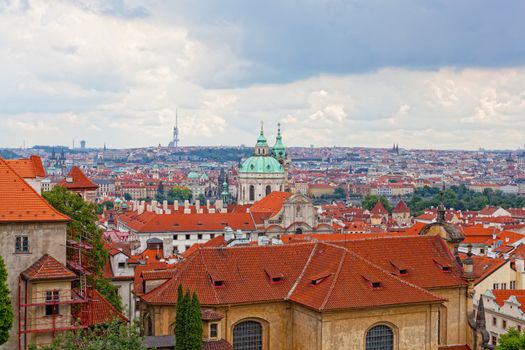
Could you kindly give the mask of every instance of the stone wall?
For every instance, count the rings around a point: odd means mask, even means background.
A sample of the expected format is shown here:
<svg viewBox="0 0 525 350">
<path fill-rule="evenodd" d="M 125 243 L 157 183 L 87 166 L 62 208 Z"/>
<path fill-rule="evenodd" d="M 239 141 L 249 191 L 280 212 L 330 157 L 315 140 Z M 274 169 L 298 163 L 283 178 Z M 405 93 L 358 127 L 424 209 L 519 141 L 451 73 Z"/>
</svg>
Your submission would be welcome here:
<svg viewBox="0 0 525 350">
<path fill-rule="evenodd" d="M 0 226 L 0 254 L 4 259 L 8 273 L 8 283 L 11 293 L 11 297 L 14 314 L 14 320 L 10 335 L 8 342 L 0 347 L 1 350 L 8 349 L 17 349 L 18 301 L 18 278 L 20 274 L 34 263 L 47 252 L 64 265 L 66 261 L 66 223 L 2 223 Z M 29 236 L 29 253 L 15 253 L 16 236 Z"/>
</svg>

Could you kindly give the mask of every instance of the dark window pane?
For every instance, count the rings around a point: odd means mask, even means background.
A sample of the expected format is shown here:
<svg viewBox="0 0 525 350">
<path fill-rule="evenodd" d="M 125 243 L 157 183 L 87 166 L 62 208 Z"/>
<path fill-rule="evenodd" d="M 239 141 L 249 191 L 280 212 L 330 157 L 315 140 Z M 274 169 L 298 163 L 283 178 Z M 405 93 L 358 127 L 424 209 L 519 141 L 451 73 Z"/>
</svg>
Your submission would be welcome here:
<svg viewBox="0 0 525 350">
<path fill-rule="evenodd" d="M 238 324 L 234 327 L 233 334 L 233 346 L 235 350 L 262 350 L 262 326 L 259 322 L 253 321 L 245 321 Z"/>
<path fill-rule="evenodd" d="M 393 350 L 393 345 L 394 341 L 393 336 L 393 332 L 391 328 L 385 325 L 378 325 L 369 330 L 366 336 L 366 350 Z"/>
</svg>

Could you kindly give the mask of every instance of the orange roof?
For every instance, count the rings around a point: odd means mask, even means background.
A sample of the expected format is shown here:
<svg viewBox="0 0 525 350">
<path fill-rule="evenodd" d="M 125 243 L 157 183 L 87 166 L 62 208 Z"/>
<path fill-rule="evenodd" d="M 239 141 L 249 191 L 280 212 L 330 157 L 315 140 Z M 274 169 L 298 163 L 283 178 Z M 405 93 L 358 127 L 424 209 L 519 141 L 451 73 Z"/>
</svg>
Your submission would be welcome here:
<svg viewBox="0 0 525 350">
<path fill-rule="evenodd" d="M 255 230 L 255 223 L 253 217 L 248 213 L 205 213 L 199 214 L 195 213 L 185 214 L 181 213 L 161 214 L 157 214 L 153 212 L 146 211 L 139 215 L 135 212 L 129 212 L 124 215 L 119 216 L 119 222 L 124 224 L 131 229 L 139 233 L 154 232 L 186 232 L 199 231 L 203 232 L 208 231 L 223 231 L 226 226 L 228 226 L 235 230 L 238 229 L 249 231 Z"/>
<path fill-rule="evenodd" d="M 477 277 L 475 283 L 477 284 L 482 281 L 488 276 L 505 264 L 507 261 L 501 258 L 492 258 L 485 256 L 480 256 L 472 255 L 473 263 L 473 275 Z M 460 253 L 460 257 L 461 256 L 463 260 L 466 256 L 466 254 Z"/>
<path fill-rule="evenodd" d="M 86 303 L 80 303 L 80 311 L 77 316 L 79 319 L 81 325 L 88 326 L 100 325 L 106 323 L 116 320 L 120 322 L 128 322 L 128 319 L 104 298 L 98 291 L 94 290 L 92 295 L 90 290 L 88 290 L 88 296 L 92 297 L 92 300 Z M 92 314 L 93 318 L 90 318 Z"/>
<path fill-rule="evenodd" d="M 395 208 L 393 209 L 393 213 L 410 213 L 410 210 L 406 204 L 403 200 L 400 200 L 397 204 Z"/>
<path fill-rule="evenodd" d="M 503 306 L 505 301 L 509 299 L 513 295 L 518 301 L 521 305 L 520 306 L 520 310 L 525 304 L 525 290 L 521 289 L 523 290 L 491 290 L 491 291 L 494 295 L 496 298 L 496 302 L 499 306 Z"/>
<path fill-rule="evenodd" d="M 74 189 L 95 190 L 99 187 L 89 179 L 82 171 L 78 166 L 74 166 L 70 171 L 66 178 L 59 182 L 58 185 L 65 187 L 65 188 L 73 190 Z M 69 178 L 72 181 L 68 181 Z"/>
<path fill-rule="evenodd" d="M 0 158 L 0 222 L 64 222 L 69 221 L 69 218 L 55 209 L 46 201 L 29 185 L 8 165 L 6 161 Z"/>
<path fill-rule="evenodd" d="M 289 192 L 271 192 L 271 193 L 259 201 L 255 203 L 251 206 L 250 211 L 255 213 L 270 213 L 270 217 L 277 215 L 281 210 L 283 206 L 284 201 L 285 201 L 293 194 Z"/>
<path fill-rule="evenodd" d="M 384 207 L 381 201 L 377 201 L 377 202 L 374 207 L 371 211 L 371 214 L 377 215 L 381 215 L 388 214 L 388 212 Z"/>
<path fill-rule="evenodd" d="M 47 254 L 45 254 L 27 269 L 22 272 L 22 277 L 27 280 L 48 280 L 71 279 L 75 279 L 76 277 L 75 273 L 74 273 L 69 270 L 53 257 Z"/>
<path fill-rule="evenodd" d="M 284 300 L 291 300 L 316 310 L 330 310 L 356 308 L 366 308 L 375 306 L 441 302 L 443 299 L 384 270 L 345 247 L 319 242 L 309 242 L 288 245 L 266 246 L 240 246 L 228 248 L 205 248 L 199 249 L 180 265 L 180 274 L 141 297 L 145 302 L 153 304 L 175 304 L 177 297 L 177 289 L 179 284 L 197 293 L 202 305 L 213 305 Z M 372 276 L 380 282 L 381 288 L 373 289 L 366 276 Z M 283 277 L 279 282 L 271 281 L 267 271 L 271 271 Z M 220 287 L 214 287 L 210 281 L 210 277 L 222 283 Z M 415 251 L 418 245 L 411 244 L 409 248 Z M 431 241 L 422 236 L 421 241 Z M 437 253 L 432 252 L 429 259 Z"/>
<path fill-rule="evenodd" d="M 45 177 L 46 175 L 45 170 L 43 166 L 42 161 L 40 157 L 36 155 L 31 155 L 30 158 L 24 159 L 18 159 L 6 160 L 7 164 L 22 178 L 28 178 Z"/>
</svg>

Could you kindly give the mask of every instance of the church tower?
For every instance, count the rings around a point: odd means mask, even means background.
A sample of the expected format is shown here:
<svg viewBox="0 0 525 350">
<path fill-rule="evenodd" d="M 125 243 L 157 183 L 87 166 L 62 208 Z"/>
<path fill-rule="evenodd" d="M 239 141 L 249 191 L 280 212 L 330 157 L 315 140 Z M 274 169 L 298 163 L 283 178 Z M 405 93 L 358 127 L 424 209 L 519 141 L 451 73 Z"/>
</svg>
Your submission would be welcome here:
<svg viewBox="0 0 525 350">
<path fill-rule="evenodd" d="M 271 153 L 264 132 L 263 124 L 261 123 L 260 133 L 254 149 L 254 154 L 243 162 L 239 169 L 238 184 L 238 204 L 252 204 L 260 200 L 269 194 L 274 191 L 284 191 L 287 187 L 287 176 L 284 165 L 274 156 L 275 150 Z M 284 160 L 285 152 L 279 130 L 277 138 L 281 141 L 276 142 L 278 155 Z"/>
</svg>

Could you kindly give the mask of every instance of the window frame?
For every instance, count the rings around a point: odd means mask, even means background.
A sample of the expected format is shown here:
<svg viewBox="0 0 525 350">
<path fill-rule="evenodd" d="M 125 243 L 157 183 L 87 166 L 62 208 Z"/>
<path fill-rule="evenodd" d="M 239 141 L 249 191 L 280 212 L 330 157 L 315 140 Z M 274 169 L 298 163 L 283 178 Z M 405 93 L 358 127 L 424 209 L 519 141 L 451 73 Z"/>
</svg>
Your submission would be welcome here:
<svg viewBox="0 0 525 350">
<path fill-rule="evenodd" d="M 18 235 L 16 236 L 15 237 L 15 254 L 30 254 L 29 240 L 29 236 L 27 235 Z"/>
<path fill-rule="evenodd" d="M 364 334 L 364 342 L 363 342 L 365 350 L 376 350 L 373 348 L 371 348 L 367 346 L 367 342 L 369 333 L 376 328 L 380 327 L 384 327 L 388 328 L 391 332 L 392 336 L 392 345 L 391 349 L 393 350 L 397 350 L 398 348 L 398 343 L 397 345 L 398 339 L 398 332 L 397 327 L 390 323 L 385 322 L 382 322 L 374 324 L 367 329 Z"/>
<path fill-rule="evenodd" d="M 60 315 L 60 307 L 58 303 L 60 302 L 60 294 L 58 290 L 52 290 L 50 291 L 46 291 L 46 303 L 44 311 L 46 317 L 47 316 L 56 316 Z"/>
<path fill-rule="evenodd" d="M 219 324 L 216 322 L 211 322 L 209 326 L 209 337 L 212 339 L 218 339 L 219 337 Z M 212 334 L 215 333 L 215 335 Z"/>
</svg>

